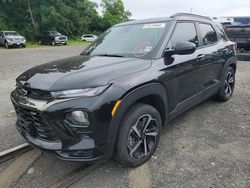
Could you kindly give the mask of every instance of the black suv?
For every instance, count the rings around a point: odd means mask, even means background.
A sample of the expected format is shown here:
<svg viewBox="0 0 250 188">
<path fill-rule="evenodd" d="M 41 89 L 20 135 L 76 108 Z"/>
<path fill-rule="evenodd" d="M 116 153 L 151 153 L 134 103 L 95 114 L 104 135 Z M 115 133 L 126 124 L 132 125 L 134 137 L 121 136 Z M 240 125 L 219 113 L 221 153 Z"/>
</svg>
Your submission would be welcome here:
<svg viewBox="0 0 250 188">
<path fill-rule="evenodd" d="M 36 36 L 36 39 L 40 45 L 43 44 L 50 44 L 54 46 L 58 44 L 68 45 L 67 44 L 68 40 L 67 36 L 63 35 L 60 33 L 56 31 L 47 31 L 43 32 L 43 34 L 40 34 Z"/>
<path fill-rule="evenodd" d="M 147 161 L 155 151 L 159 141 L 163 126 L 178 115 L 208 98 L 214 96 L 223 101 L 230 99 L 233 93 L 235 80 L 236 62 L 237 62 L 235 44 L 229 41 L 222 27 L 207 17 L 189 14 L 176 14 L 168 18 L 164 18 L 130 21 L 116 25 L 105 32 L 78 56 L 55 61 L 32 68 L 18 77 L 16 89 L 11 93 L 11 99 L 14 105 L 18 118 L 16 126 L 18 130 L 29 143 L 37 148 L 54 153 L 63 160 L 91 162 L 107 160 L 112 156 L 123 165 L 131 167 L 140 165 Z"/>
</svg>

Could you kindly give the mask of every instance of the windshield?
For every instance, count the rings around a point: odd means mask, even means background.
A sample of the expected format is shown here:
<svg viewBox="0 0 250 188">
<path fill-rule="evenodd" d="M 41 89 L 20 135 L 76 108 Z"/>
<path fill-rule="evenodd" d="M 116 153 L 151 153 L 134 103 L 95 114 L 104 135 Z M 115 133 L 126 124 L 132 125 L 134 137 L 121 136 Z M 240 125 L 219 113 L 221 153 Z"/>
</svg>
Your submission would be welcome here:
<svg viewBox="0 0 250 188">
<path fill-rule="evenodd" d="M 20 35 L 18 33 L 13 31 L 14 32 L 11 31 L 9 32 L 5 32 L 5 36 L 14 36 L 12 35 L 17 36 Z"/>
<path fill-rule="evenodd" d="M 83 54 L 87 54 L 95 56 L 102 55 L 110 55 L 124 57 L 122 56 L 133 57 L 143 57 L 150 54 L 153 51 L 163 35 L 164 32 L 169 29 L 169 22 L 162 22 L 160 23 L 151 23 L 131 25 L 117 26 L 111 28 L 102 34 L 96 41 L 86 48 Z"/>
<path fill-rule="evenodd" d="M 49 33 L 52 35 L 56 36 L 57 35 L 62 35 L 62 34 L 56 31 L 50 31 Z"/>
</svg>

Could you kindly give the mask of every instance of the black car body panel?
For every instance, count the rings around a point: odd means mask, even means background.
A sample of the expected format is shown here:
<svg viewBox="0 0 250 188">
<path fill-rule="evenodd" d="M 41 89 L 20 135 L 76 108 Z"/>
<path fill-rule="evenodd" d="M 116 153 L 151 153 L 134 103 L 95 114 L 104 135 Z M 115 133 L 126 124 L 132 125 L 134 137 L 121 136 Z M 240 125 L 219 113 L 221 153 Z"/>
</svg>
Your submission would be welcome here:
<svg viewBox="0 0 250 188">
<path fill-rule="evenodd" d="M 17 78 L 17 87 L 11 94 L 11 99 L 15 107 L 18 117 L 17 128 L 30 144 L 41 149 L 55 153 L 59 157 L 65 160 L 91 162 L 89 161 L 106 160 L 112 156 L 115 143 L 120 124 L 125 113 L 134 103 L 139 102 L 150 104 L 159 111 L 162 121 L 166 123 L 188 109 L 217 93 L 222 83 L 223 72 L 229 65 L 236 70 L 236 53 L 233 42 L 229 41 L 223 32 L 223 28 L 215 24 L 207 18 L 187 15 L 177 15 L 171 18 L 165 18 L 126 22 L 116 26 L 156 23 L 167 21 L 171 23 L 161 38 L 160 42 L 156 45 L 151 58 L 124 57 L 101 55 L 83 55 L 56 61 L 35 67 L 27 71 Z M 189 54 L 165 56 L 174 52 L 172 46 L 175 33 L 178 29 L 179 24 L 190 23 L 197 35 L 193 40 L 197 46 L 195 51 Z M 106 90 L 97 95 L 87 97 L 53 98 L 52 92 L 60 91 L 101 87 L 107 85 Z M 90 121 L 89 125 L 78 125 L 71 122 L 66 116 L 70 113 L 78 110 L 86 112 Z M 212 44 L 204 44 L 208 41 L 202 38 L 202 27 L 205 22 L 213 32 L 213 36 L 209 36 L 208 40 L 216 38 Z M 120 104 L 114 116 L 111 114 L 118 100 Z M 149 27 L 162 27 L 158 24 Z"/>
</svg>

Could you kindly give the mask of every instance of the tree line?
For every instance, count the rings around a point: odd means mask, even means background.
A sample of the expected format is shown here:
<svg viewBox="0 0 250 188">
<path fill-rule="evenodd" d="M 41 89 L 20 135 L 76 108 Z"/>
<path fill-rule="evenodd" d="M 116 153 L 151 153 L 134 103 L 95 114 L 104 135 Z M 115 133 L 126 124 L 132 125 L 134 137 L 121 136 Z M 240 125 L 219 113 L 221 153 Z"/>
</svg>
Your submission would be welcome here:
<svg viewBox="0 0 250 188">
<path fill-rule="evenodd" d="M 130 11 L 125 9 L 122 0 L 102 0 L 100 5 L 89 0 L 19 0 L 0 0 L 0 30 L 16 30 L 30 40 L 34 39 L 35 34 L 39 33 L 46 30 L 56 30 L 72 38 L 76 38 L 85 33 L 93 33 L 98 34 L 115 24 L 128 20 L 131 15 Z M 99 15 L 97 10 L 98 6 L 101 6 L 103 11 L 101 16 Z"/>
</svg>

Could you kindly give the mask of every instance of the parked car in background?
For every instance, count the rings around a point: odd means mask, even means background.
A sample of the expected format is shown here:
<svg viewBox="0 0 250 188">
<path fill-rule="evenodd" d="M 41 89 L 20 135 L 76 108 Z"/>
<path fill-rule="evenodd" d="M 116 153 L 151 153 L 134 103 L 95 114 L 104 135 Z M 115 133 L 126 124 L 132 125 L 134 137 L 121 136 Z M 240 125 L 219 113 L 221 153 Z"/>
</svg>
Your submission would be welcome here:
<svg viewBox="0 0 250 188">
<path fill-rule="evenodd" d="M 225 31 L 227 34 L 228 38 L 232 41 L 236 42 L 238 46 L 238 47 L 248 49 L 250 48 L 250 25 L 230 25 L 232 26 L 227 26 L 225 27 Z"/>
<path fill-rule="evenodd" d="M 0 31 L 0 44 L 1 46 L 5 46 L 6 48 L 15 47 L 25 47 L 26 45 L 26 39 L 18 33 L 15 31 Z"/>
<path fill-rule="evenodd" d="M 16 80 L 17 82 L 15 90 L 10 95 L 17 114 L 17 129 L 30 144 L 40 149 L 53 153 L 61 159 L 73 161 L 83 161 L 87 163 L 108 160 L 114 153 L 114 158 L 124 166 L 131 167 L 142 165 L 153 155 L 159 142 L 163 126 L 182 113 L 203 101 L 213 96 L 224 102 L 229 100 L 233 94 L 235 83 L 235 74 L 237 65 L 236 44 L 228 39 L 221 25 L 215 23 L 209 18 L 197 15 L 187 14 L 176 14 L 170 17 L 139 20 L 125 22 L 114 26 L 106 31 L 79 55 L 37 66 L 20 75 Z"/>
<path fill-rule="evenodd" d="M 47 31 L 43 32 L 43 34 L 40 34 L 36 37 L 37 41 L 40 45 L 43 44 L 50 44 L 54 46 L 55 45 L 60 44 L 67 45 L 68 40 L 67 36 L 63 35 L 60 33 L 56 31 Z"/>
<path fill-rule="evenodd" d="M 92 42 L 97 39 L 97 36 L 90 34 L 85 34 L 87 35 L 82 35 L 81 40 L 84 41 L 88 42 Z"/>
</svg>

